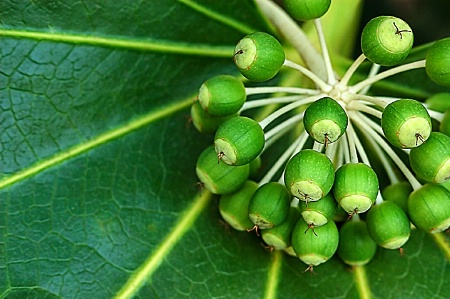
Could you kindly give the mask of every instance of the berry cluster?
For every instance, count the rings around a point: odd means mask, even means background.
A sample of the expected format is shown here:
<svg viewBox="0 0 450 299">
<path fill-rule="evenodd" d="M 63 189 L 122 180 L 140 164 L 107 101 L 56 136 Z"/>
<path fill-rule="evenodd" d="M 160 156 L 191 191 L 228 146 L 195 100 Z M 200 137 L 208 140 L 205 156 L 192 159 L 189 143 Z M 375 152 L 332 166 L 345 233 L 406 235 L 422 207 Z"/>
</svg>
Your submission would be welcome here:
<svg viewBox="0 0 450 299">
<path fill-rule="evenodd" d="M 361 38 L 362 54 L 349 68 L 342 78 L 337 77 L 331 66 L 319 19 L 329 8 L 331 0 L 285 0 L 285 8 L 291 17 L 298 20 L 313 20 L 321 42 L 322 54 L 318 56 L 325 69 L 325 76 L 318 74 L 314 68 L 308 68 L 286 59 L 284 49 L 277 39 L 265 32 L 255 32 L 244 37 L 237 43 L 232 58 L 242 75 L 250 81 L 261 82 L 272 79 L 283 66 L 296 70 L 311 80 L 313 88 L 283 87 L 245 87 L 241 80 L 228 75 L 221 75 L 208 79 L 199 89 L 198 99 L 192 107 L 191 114 L 194 125 L 201 133 L 214 134 L 214 144 L 205 149 L 198 158 L 196 172 L 203 186 L 215 194 L 221 194 L 219 208 L 223 219 L 236 230 L 247 231 L 255 230 L 271 249 L 284 251 L 301 259 L 310 269 L 330 259 L 336 252 L 343 261 L 350 265 L 364 265 L 372 259 L 378 246 L 388 249 L 400 249 L 409 240 L 411 225 L 431 233 L 447 230 L 450 225 L 450 94 L 436 94 L 424 103 L 415 100 L 376 96 L 369 92 L 373 83 L 395 74 L 417 68 L 425 68 L 430 79 L 440 85 L 450 86 L 450 38 L 441 40 L 432 45 L 425 60 L 400 65 L 410 52 L 413 44 L 413 33 L 407 23 L 397 17 L 383 16 L 372 19 L 364 28 Z M 260 169 L 262 153 L 289 131 L 297 137 L 257 183 L 253 181 Z M 353 85 L 348 84 L 353 74 L 366 58 L 373 64 L 369 77 Z M 247 110 L 275 104 L 277 108 L 259 122 L 245 115 Z M 370 163 L 381 163 L 391 183 L 380 192 L 379 176 Z M 277 94 L 277 96 L 247 101 L 248 96 L 254 95 Z M 269 10 L 281 17 L 289 17 L 277 7 Z M 379 73 L 380 66 L 395 66 Z M 401 155 L 409 157 L 409 163 L 405 162 Z M 439 132 L 432 129 L 439 122 Z M 303 57 L 307 65 L 312 59 Z M 257 1 L 262 5 L 269 5 L 264 1 Z"/>
</svg>

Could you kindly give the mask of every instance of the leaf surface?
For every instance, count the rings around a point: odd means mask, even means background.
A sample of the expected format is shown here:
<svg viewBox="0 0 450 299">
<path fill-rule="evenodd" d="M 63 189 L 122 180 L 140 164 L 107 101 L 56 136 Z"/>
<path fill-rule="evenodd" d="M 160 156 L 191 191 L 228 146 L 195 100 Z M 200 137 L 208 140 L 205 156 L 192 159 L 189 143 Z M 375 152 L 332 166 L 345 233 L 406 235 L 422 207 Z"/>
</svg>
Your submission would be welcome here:
<svg viewBox="0 0 450 299">
<path fill-rule="evenodd" d="M 449 298 L 450 290 L 444 286 L 450 275 L 447 260 L 439 247 L 448 248 L 445 237 L 441 246 L 429 235 L 415 232 L 405 248 L 406 257 L 400 257 L 398 252 L 379 250 L 375 260 L 360 271 L 350 271 L 337 257 L 316 269 L 317 276 L 302 272 L 307 267 L 297 259 L 284 254 L 266 252 L 255 235 L 230 230 L 220 222 L 217 198 L 196 187 L 195 163 L 200 151 L 211 143 L 211 137 L 199 134 L 188 122 L 189 108 L 201 83 L 215 74 L 237 74 L 230 58 L 235 44 L 245 33 L 255 30 L 269 30 L 252 1 L 182 1 L 119 2 L 115 1 L 82 2 L 60 1 L 9 2 L 0 4 L 0 297 L 7 298 L 289 298 L 293 296 L 313 298 L 361 298 L 370 293 L 375 298 L 423 298 Z"/>
</svg>

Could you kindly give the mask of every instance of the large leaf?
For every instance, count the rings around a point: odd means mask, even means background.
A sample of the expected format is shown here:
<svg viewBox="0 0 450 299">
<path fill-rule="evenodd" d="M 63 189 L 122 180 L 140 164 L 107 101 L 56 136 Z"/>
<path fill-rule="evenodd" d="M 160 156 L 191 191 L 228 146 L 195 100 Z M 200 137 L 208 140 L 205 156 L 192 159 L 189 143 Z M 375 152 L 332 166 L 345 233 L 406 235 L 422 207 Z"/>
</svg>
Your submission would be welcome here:
<svg viewBox="0 0 450 299">
<path fill-rule="evenodd" d="M 234 44 L 246 32 L 269 29 L 251 1 L 165 1 L 110 1 L 88 2 L 60 1 L 2 2 L 0 6 L 0 214 L 0 298 L 181 298 L 185 297 L 200 298 L 290 298 L 294 297 L 323 298 L 397 298 L 450 298 L 450 290 L 445 285 L 450 277 L 448 262 L 440 248 L 449 250 L 444 237 L 415 232 L 402 257 L 397 252 L 379 250 L 374 261 L 365 267 L 350 271 L 337 257 L 316 269 L 317 275 L 302 273 L 306 266 L 297 259 L 278 252 L 268 253 L 253 234 L 233 232 L 221 224 L 216 199 L 206 191 L 198 192 L 195 165 L 198 154 L 211 142 L 210 137 L 200 135 L 188 124 L 189 107 L 201 82 L 212 75 L 222 73 L 237 74 L 230 58 Z"/>
</svg>

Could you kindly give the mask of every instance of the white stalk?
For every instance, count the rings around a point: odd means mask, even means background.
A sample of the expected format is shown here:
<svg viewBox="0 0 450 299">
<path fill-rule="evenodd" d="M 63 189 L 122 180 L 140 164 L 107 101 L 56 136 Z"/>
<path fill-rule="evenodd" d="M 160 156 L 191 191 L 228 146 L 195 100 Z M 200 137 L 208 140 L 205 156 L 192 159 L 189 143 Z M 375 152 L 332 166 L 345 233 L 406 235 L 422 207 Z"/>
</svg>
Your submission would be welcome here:
<svg viewBox="0 0 450 299">
<path fill-rule="evenodd" d="M 246 94 L 247 96 L 252 95 L 258 94 L 279 93 L 289 93 L 303 95 L 314 95 L 319 93 L 319 91 L 315 89 L 311 89 L 294 87 L 271 86 L 266 86 L 268 87 L 247 87 L 245 88 Z"/>
<path fill-rule="evenodd" d="M 344 102 L 349 103 L 353 101 L 365 101 L 371 103 L 380 107 L 384 109 L 389 103 L 389 102 L 382 98 L 371 96 L 369 96 L 360 94 L 345 93 L 342 97 Z"/>
<path fill-rule="evenodd" d="M 371 167 L 371 165 L 367 155 L 364 148 L 361 143 L 355 131 L 351 122 L 352 121 L 349 121 L 347 130 L 352 137 L 353 141 L 354 140 L 356 147 L 356 148 L 363 163 L 370 167 Z"/>
<path fill-rule="evenodd" d="M 441 113 L 433 110 L 427 109 L 428 113 L 429 113 L 430 117 L 438 121 L 438 122 L 442 122 L 444 117 L 444 113 Z"/>
<path fill-rule="evenodd" d="M 318 76 L 314 73 L 312 72 L 308 69 L 296 63 L 286 59 L 283 65 L 298 71 L 307 77 L 314 82 L 321 91 L 326 93 L 330 91 L 331 91 L 332 87 L 325 82 Z"/>
<path fill-rule="evenodd" d="M 266 133 L 265 132 L 266 145 L 269 140 L 275 139 L 274 138 L 278 139 L 280 137 L 286 132 L 293 128 L 296 125 L 303 119 L 304 113 L 303 113 L 296 115 L 281 123 Z"/>
<path fill-rule="evenodd" d="M 358 101 L 353 101 L 345 107 L 349 110 L 354 110 L 364 112 L 372 115 L 380 119 L 381 119 L 382 115 L 382 112 L 378 110 L 368 106 Z"/>
<path fill-rule="evenodd" d="M 396 67 L 380 73 L 376 75 L 375 76 L 364 80 L 350 87 L 349 90 L 352 93 L 357 93 L 364 88 L 373 84 L 374 83 L 384 79 L 390 76 L 403 72 L 419 68 L 424 68 L 425 66 L 425 60 L 419 60 L 421 61 L 417 61 L 410 63 L 402 65 Z"/>
<path fill-rule="evenodd" d="M 286 162 L 295 152 L 298 147 L 302 147 L 305 143 L 309 136 L 306 131 L 303 131 L 299 136 L 288 148 L 279 158 L 276 162 L 265 175 L 261 180 L 259 183 L 259 187 L 260 186 L 268 182 L 270 182 L 273 177 L 281 168 Z"/>
<path fill-rule="evenodd" d="M 368 78 L 371 78 L 375 76 L 378 72 L 381 66 L 381 65 L 374 63 L 373 63 L 369 73 Z M 359 94 L 363 94 L 364 95 L 368 92 L 372 85 L 368 85 L 360 91 Z"/>
<path fill-rule="evenodd" d="M 271 98 L 267 98 L 255 100 L 246 101 L 239 111 L 239 113 L 246 110 L 255 108 L 268 105 L 275 104 L 291 103 L 305 98 L 307 96 L 300 95 L 297 95 L 293 96 L 287 96 Z"/>
<path fill-rule="evenodd" d="M 345 87 L 349 84 L 348 83 L 352 76 L 360 65 L 363 63 L 366 58 L 367 57 L 363 54 L 361 54 L 352 64 L 348 69 L 344 75 L 339 83 L 340 86 Z"/>
<path fill-rule="evenodd" d="M 255 2 L 259 7 L 261 11 L 276 28 L 279 32 L 298 52 L 307 66 L 311 70 L 321 78 L 326 79 L 326 71 L 324 62 L 322 57 L 304 32 L 292 18 L 278 5 L 272 1 L 266 0 L 255 0 Z"/>
<path fill-rule="evenodd" d="M 390 157 L 405 176 L 411 185 L 414 190 L 418 190 L 422 186 L 400 158 L 380 135 L 374 132 L 378 125 L 368 118 L 362 114 L 357 112 L 349 111 L 349 114 L 351 114 L 352 120 L 356 122 L 354 123 L 359 126 L 362 131 L 364 131 L 372 137 Z"/>
<path fill-rule="evenodd" d="M 334 71 L 331 64 L 331 60 L 328 51 L 326 42 L 321 23 L 320 19 L 314 19 L 314 23 L 317 33 L 321 47 L 322 54 L 325 65 L 325 67 L 327 75 L 327 83 L 331 85 L 333 85 L 336 83 L 336 79 L 334 73 Z"/>
<path fill-rule="evenodd" d="M 259 122 L 260 125 L 263 129 L 269 124 L 277 118 L 286 113 L 296 108 L 309 103 L 313 102 L 321 97 L 320 95 L 318 96 L 313 96 L 305 98 L 287 105 L 277 110 Z"/>
</svg>

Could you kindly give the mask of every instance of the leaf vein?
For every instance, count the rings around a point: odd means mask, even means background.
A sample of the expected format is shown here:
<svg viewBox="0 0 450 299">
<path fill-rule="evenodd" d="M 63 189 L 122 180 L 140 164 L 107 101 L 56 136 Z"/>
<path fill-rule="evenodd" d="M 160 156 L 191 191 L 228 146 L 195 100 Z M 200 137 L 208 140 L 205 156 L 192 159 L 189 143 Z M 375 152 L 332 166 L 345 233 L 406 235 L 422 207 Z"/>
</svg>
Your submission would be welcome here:
<svg viewBox="0 0 450 299">
<path fill-rule="evenodd" d="M 19 30 L 0 28 L 0 36 L 14 38 L 22 38 L 36 40 L 42 40 L 67 43 L 76 44 L 84 44 L 107 47 L 128 49 L 149 52 L 160 52 L 174 54 L 204 56 L 229 58 L 235 46 L 213 46 L 205 44 L 193 44 L 162 40 L 153 40 L 147 39 L 145 40 L 129 39 L 121 37 L 109 37 L 95 36 L 76 34 L 66 34 L 54 32 L 46 32 Z"/>
<path fill-rule="evenodd" d="M 84 143 L 75 146 L 46 159 L 39 161 L 35 164 L 1 180 L 0 181 L 0 190 L 8 186 L 12 185 L 37 174 L 58 164 L 73 158 L 86 152 L 103 144 L 119 138 L 123 136 L 171 114 L 186 108 L 192 104 L 192 99 L 188 99 L 165 107 L 161 109 L 154 111 L 132 120 L 124 125 L 102 134 Z"/>
</svg>

